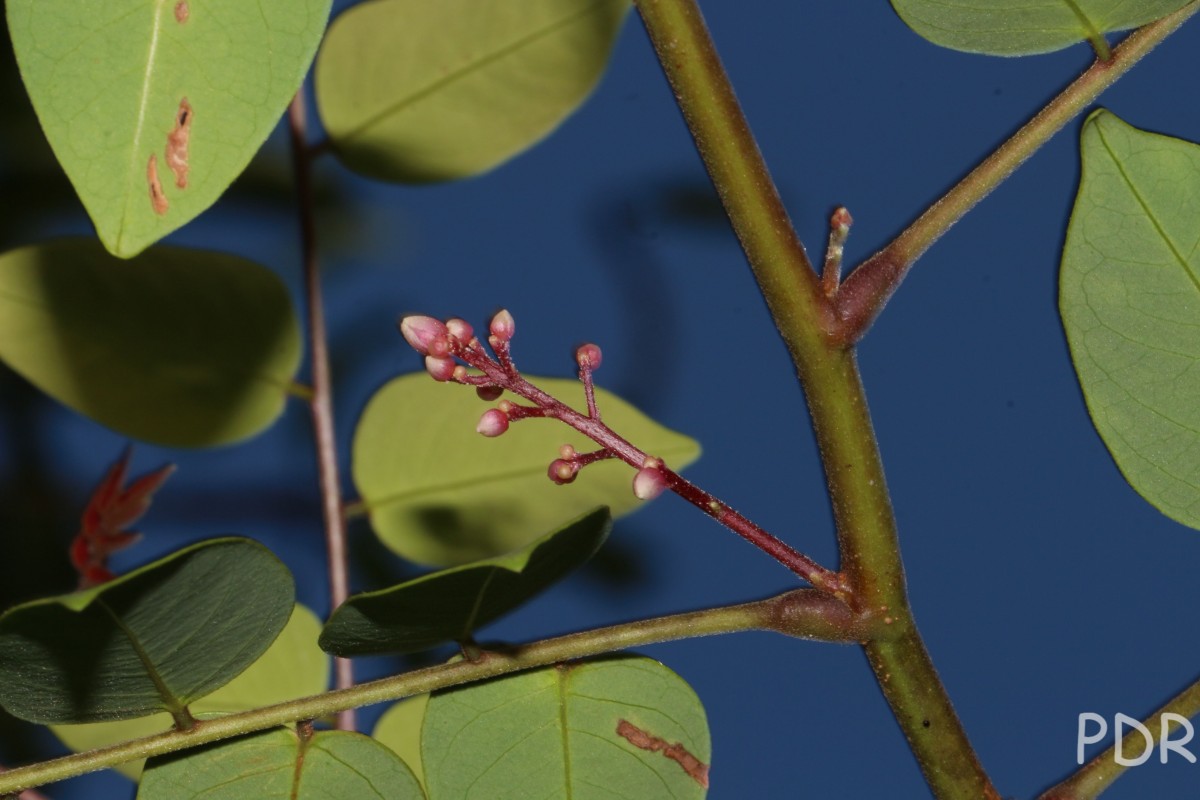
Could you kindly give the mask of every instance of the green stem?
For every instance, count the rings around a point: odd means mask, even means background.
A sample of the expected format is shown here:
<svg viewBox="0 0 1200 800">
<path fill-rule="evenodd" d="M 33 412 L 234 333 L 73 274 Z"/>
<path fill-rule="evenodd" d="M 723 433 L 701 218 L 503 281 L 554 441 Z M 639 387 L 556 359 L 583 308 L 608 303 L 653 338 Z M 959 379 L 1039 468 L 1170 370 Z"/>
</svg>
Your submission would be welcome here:
<svg viewBox="0 0 1200 800">
<path fill-rule="evenodd" d="M 1115 743 L 1085 765 L 1069 778 L 1042 794 L 1038 800 L 1091 800 L 1106 790 L 1128 768 L 1115 760 L 1116 748 Z M 1200 681 L 1196 681 L 1176 696 L 1143 722 L 1150 732 L 1153 740 L 1149 747 L 1154 747 L 1160 740 L 1162 733 L 1162 717 L 1168 713 L 1187 718 L 1200 714 Z M 1122 741 L 1122 753 L 1125 759 L 1136 761 L 1144 752 L 1147 745 L 1141 733 L 1134 729 Z M 1182 725 L 1174 718 L 1167 723 L 1167 732 L 1172 733 Z"/>
<path fill-rule="evenodd" d="M 854 642 L 889 633 L 876 616 L 855 614 L 839 601 L 812 589 L 801 589 L 759 601 L 680 614 L 612 626 L 549 639 L 500 652 L 483 652 L 480 659 L 435 666 L 310 697 L 195 723 L 191 730 L 175 730 L 0 773 L 0 796 L 121 764 L 299 721 L 323 718 L 347 710 L 574 659 L 667 641 L 748 630 L 770 630 L 797 637 L 829 641 Z"/>
<path fill-rule="evenodd" d="M 1039 148 L 1149 52 L 1200 9 L 1200 0 L 1134 32 L 1113 50 L 1108 60 L 1098 60 L 1086 71 L 916 220 L 893 241 L 853 270 L 837 294 L 838 321 L 833 329 L 834 336 L 848 344 L 856 343 L 865 333 L 919 256 L 966 213 L 1001 183 Z"/>
<path fill-rule="evenodd" d="M 843 569 L 853 590 L 852 602 L 858 610 L 880 614 L 894 630 L 892 641 L 867 645 L 867 657 L 934 793 L 940 798 L 999 798 L 977 759 L 919 637 L 909 611 L 892 508 L 866 402 L 853 352 L 825 333 L 836 328 L 833 310 L 798 240 L 741 111 L 695 0 L 636 0 L 641 16 L 700 152 L 800 376 L 826 473 L 839 539 Z"/>
</svg>

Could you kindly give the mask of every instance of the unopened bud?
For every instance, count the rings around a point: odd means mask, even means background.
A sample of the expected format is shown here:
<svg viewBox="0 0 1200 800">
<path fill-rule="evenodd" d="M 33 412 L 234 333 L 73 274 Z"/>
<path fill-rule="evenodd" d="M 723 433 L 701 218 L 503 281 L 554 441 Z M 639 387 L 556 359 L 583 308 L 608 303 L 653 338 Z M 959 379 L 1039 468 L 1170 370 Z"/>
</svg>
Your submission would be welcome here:
<svg viewBox="0 0 1200 800">
<path fill-rule="evenodd" d="M 439 320 L 426 316 L 414 315 L 403 318 L 400 323 L 400 331 L 408 343 L 422 355 L 430 355 L 430 346 L 435 340 L 444 339 L 447 333 L 447 327 Z M 445 352 L 434 355 L 445 356 Z"/>
<path fill-rule="evenodd" d="M 457 318 L 449 319 L 445 324 L 449 334 L 460 342 L 465 343 L 469 342 L 473 335 L 473 328 L 467 321 Z"/>
<path fill-rule="evenodd" d="M 429 354 L 425 359 L 425 367 L 428 373 L 436 380 L 442 382 L 448 381 L 452 379 L 458 366 L 454 360 L 450 358 L 437 357 Z"/>
<path fill-rule="evenodd" d="M 499 436 L 505 432 L 509 426 L 509 417 L 498 409 L 490 409 L 482 415 L 476 428 L 477 432 L 487 437 L 494 437 Z"/>
<path fill-rule="evenodd" d="M 489 402 L 498 399 L 503 393 L 503 387 L 492 385 L 490 386 L 480 386 L 476 388 L 476 394 L 481 399 Z"/>
<path fill-rule="evenodd" d="M 602 354 L 600 349 L 596 344 L 588 343 L 579 347 L 576 352 L 576 360 L 580 367 L 586 367 L 594 370 L 600 366 L 602 359 Z"/>
<path fill-rule="evenodd" d="M 559 450 L 560 457 L 565 460 L 572 460 L 577 457 L 577 452 L 573 446 L 569 444 L 563 444 Z"/>
<path fill-rule="evenodd" d="M 579 466 L 577 462 L 560 459 L 556 459 L 549 465 L 548 472 L 548 476 L 555 484 L 562 485 L 570 483 L 574 481 L 579 471 Z"/>
<path fill-rule="evenodd" d="M 666 480 L 662 472 L 655 467 L 643 467 L 635 476 L 633 482 L 633 491 L 636 497 L 641 500 L 651 500 L 663 493 L 667 486 Z"/>
<path fill-rule="evenodd" d="M 489 327 L 490 333 L 502 342 L 506 342 L 512 339 L 515 331 L 515 322 L 511 314 L 507 310 L 503 309 L 494 315 L 490 322 Z"/>
</svg>

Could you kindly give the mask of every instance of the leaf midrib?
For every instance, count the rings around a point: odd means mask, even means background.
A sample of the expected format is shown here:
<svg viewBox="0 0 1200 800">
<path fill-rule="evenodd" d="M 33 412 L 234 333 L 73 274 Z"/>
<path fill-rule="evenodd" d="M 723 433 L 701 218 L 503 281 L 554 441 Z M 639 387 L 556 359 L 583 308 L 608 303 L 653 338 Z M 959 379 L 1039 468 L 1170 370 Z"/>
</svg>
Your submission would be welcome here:
<svg viewBox="0 0 1200 800">
<path fill-rule="evenodd" d="M 131 214 L 131 205 L 133 198 L 139 194 L 136 190 L 136 177 L 139 173 L 137 164 L 145 127 L 146 115 L 158 46 L 163 10 L 169 0 L 152 0 L 155 6 L 150 42 L 147 54 L 145 71 L 138 104 L 137 115 L 131 147 L 129 167 L 126 177 L 125 205 L 115 243 L 115 250 L 121 252 L 127 224 Z"/>
<path fill-rule="evenodd" d="M 539 465 L 534 467 L 524 467 L 504 472 L 499 472 L 484 476 L 467 478 L 462 480 L 437 484 L 436 486 L 424 486 L 390 494 L 373 500 L 364 496 L 360 501 L 363 510 L 369 513 L 405 500 L 427 494 L 434 494 L 471 487 L 500 483 L 510 480 L 545 474 L 545 466 Z M 669 461 L 671 456 L 684 451 L 682 444 L 677 451 L 675 448 L 658 448 L 655 452 L 661 454 L 664 461 Z"/>
<path fill-rule="evenodd" d="M 1200 293 L 1200 282 L 1188 262 L 1159 222 L 1158 218 L 1145 198 L 1138 189 L 1133 180 L 1126 170 L 1122 161 L 1110 145 L 1103 129 L 1097 124 L 1097 133 L 1100 141 L 1130 193 L 1141 208 L 1145 216 L 1177 262 L 1179 266 L 1188 277 L 1197 293 Z"/>
<path fill-rule="evenodd" d="M 97 597 L 94 601 L 110 618 L 119 630 L 124 634 L 130 645 L 159 694 L 163 702 L 165 710 L 175 715 L 183 711 L 186 706 L 174 694 L 170 689 L 142 644 L 139 637 L 126 625 L 124 621 L 101 597 Z"/>
<path fill-rule="evenodd" d="M 356 126 L 336 138 L 348 141 L 367 132 L 375 125 L 417 103 L 445 87 L 465 78 L 474 73 L 565 27 L 569 26 L 579 19 L 591 14 L 599 7 L 606 4 L 610 0 L 595 0 L 591 4 L 572 14 L 534 31 L 475 60 L 467 63 L 423 88 L 419 89 L 389 106 L 385 107 Z"/>
</svg>

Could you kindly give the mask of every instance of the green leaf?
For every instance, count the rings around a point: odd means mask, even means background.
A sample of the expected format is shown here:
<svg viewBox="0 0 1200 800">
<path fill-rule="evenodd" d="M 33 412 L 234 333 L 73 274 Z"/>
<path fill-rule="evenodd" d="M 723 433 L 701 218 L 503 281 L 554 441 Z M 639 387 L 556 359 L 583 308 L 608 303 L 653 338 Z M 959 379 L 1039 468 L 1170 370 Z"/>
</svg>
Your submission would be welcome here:
<svg viewBox="0 0 1200 800">
<path fill-rule="evenodd" d="M 607 508 L 599 508 L 511 554 L 430 574 L 388 589 L 356 595 L 338 608 L 320 635 L 320 647 L 342 657 L 386 653 L 406 653 L 430 648 L 444 642 L 464 640 L 475 630 L 519 606 L 591 558 L 605 540 L 612 524 Z"/>
<path fill-rule="evenodd" d="M 1200 402 L 1200 215 L 1200 146 L 1134 129 L 1106 111 L 1097 111 L 1085 123 L 1082 136 L 1083 162 L 1080 186 L 1068 230 L 1061 271 L 1060 307 L 1074 364 L 1094 424 L 1126 479 L 1142 496 L 1168 516 L 1191 527 L 1200 527 Z"/>
<path fill-rule="evenodd" d="M 261 431 L 280 415 L 301 355 L 300 332 L 286 288 L 271 271 L 243 259 L 217 253 L 162 247 L 129 261 L 117 260 L 92 241 L 66 241 L 24 248 L 0 255 L 0 359 L 62 403 L 123 434 L 167 446 L 208 446 L 240 440 Z"/>
<path fill-rule="evenodd" d="M 352 7 L 333 22 L 317 59 L 315 87 L 322 118 L 337 154 L 348 167 L 365 175 L 391 181 L 424 182 L 454 179 L 484 172 L 509 159 L 547 135 L 585 99 L 599 81 L 630 3 L 626 0 L 460 0 L 370 0 Z"/>
<path fill-rule="evenodd" d="M 199 543 L 94 589 L 19 605 L 0 616 L 0 705 L 16 717 L 42 724 L 90 722 L 127 719 L 165 711 L 173 714 L 232 680 L 263 654 L 286 624 L 293 608 L 294 583 L 289 572 L 264 546 L 248 539 L 224 538 Z"/>
<path fill-rule="evenodd" d="M 193 715 L 205 718 L 215 715 L 236 712 L 317 694 L 328 688 L 330 667 L 329 657 L 315 644 L 322 625 L 313 612 L 297 604 L 287 625 L 263 655 L 229 683 L 189 705 Z M 76 725 L 55 725 L 50 728 L 60 740 L 74 751 L 80 752 L 150 735 L 170 729 L 173 723 L 169 713 L 127 720 Z M 144 761 L 119 764 L 118 770 L 136 780 L 141 773 Z"/>
<path fill-rule="evenodd" d="M 546 473 L 562 444 L 569 443 L 582 453 L 597 448 L 594 443 L 562 424 L 548 419 L 516 422 L 506 435 L 491 440 L 474 432 L 480 415 L 489 407 L 469 387 L 434 382 L 425 372 L 397 378 L 384 386 L 368 403 L 354 436 L 352 468 L 354 481 L 378 535 L 387 546 L 411 561 L 441 566 L 462 564 L 516 550 L 596 506 L 609 505 L 614 518 L 640 507 L 631 489 L 634 471 L 616 459 L 587 466 L 570 486 L 553 485 Z M 617 397 L 598 388 L 597 400 L 606 425 L 677 471 L 699 455 L 697 442 L 657 424 Z M 530 378 L 543 389 L 578 408 L 586 408 L 581 384 L 575 380 Z"/>
<path fill-rule="evenodd" d="M 290 729 L 276 729 L 268 732 L 149 760 L 137 796 L 138 800 L 327 800 L 331 798 L 352 798 L 356 800 L 424 800 L 425 794 L 407 766 L 389 748 L 361 734 L 342 731 L 318 732 L 305 743 Z"/>
<path fill-rule="evenodd" d="M 421 760 L 420 737 L 424 718 L 430 695 L 422 694 L 396 702 L 380 717 L 372 734 L 373 738 L 385 745 L 395 753 L 409 766 L 418 782 L 424 787 L 425 783 Z"/>
<path fill-rule="evenodd" d="M 105 246 L 115 255 L 130 257 L 187 222 L 211 205 L 241 172 L 269 134 L 304 77 L 325 28 L 331 0 L 131 0 L 7 0 L 8 24 L 21 74 L 47 138 L 90 215 Z"/>
<path fill-rule="evenodd" d="M 629 657 L 562 665 L 434 694 L 427 708 L 422 733 L 422 750 L 427 790 L 432 800 L 524 800 L 528 798 L 570 797 L 576 800 L 681 800 L 705 797 L 710 749 L 709 734 L 703 708 L 691 688 L 668 668 L 648 659 Z"/>
<path fill-rule="evenodd" d="M 892 0 L 893 7 L 906 24 L 921 36 L 934 43 L 951 49 L 995 55 L 1014 56 L 1055 51 L 1083 41 L 1091 41 L 1104 49 L 1103 34 L 1140 26 L 1160 18 L 1186 5 L 1189 0 L 954 0 Z"/>
</svg>

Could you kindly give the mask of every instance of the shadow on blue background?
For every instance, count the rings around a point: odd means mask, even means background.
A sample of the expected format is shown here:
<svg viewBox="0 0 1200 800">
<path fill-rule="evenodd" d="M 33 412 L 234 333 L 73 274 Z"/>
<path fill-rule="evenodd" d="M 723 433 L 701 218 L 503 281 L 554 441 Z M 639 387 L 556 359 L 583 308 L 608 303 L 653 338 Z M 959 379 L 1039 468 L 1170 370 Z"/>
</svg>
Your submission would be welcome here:
<svg viewBox="0 0 1200 800">
<path fill-rule="evenodd" d="M 1127 488 L 1092 428 L 1073 376 L 1055 306 L 1057 260 L 1077 178 L 1077 120 L 924 257 L 862 346 L 860 360 L 893 493 L 917 621 L 979 755 L 1005 796 L 1030 797 L 1073 770 L 1078 713 L 1145 715 L 1200 674 L 1200 643 L 1187 626 L 1200 560 L 1200 535 L 1166 519 Z M 574 345 L 595 340 L 606 354 L 597 380 L 705 446 L 689 477 L 827 565 L 836 557 L 823 480 L 792 369 L 708 183 L 639 23 L 629 21 L 610 71 L 589 103 L 539 147 L 484 177 L 434 188 L 391 187 L 358 179 L 331 162 L 319 165 L 324 196 L 321 234 L 337 384 L 337 422 L 344 447 L 367 397 L 386 379 L 420 366 L 394 330 L 398 314 L 415 311 L 482 322 L 501 305 L 517 317 L 516 358 L 531 374 L 570 374 Z M 1087 47 L 1026 59 L 997 59 L 939 50 L 909 32 L 883 3 L 745 3 L 715 0 L 702 4 L 759 141 L 810 253 L 821 253 L 829 211 L 844 203 L 856 217 L 846 256 L 852 264 L 878 248 L 1088 64 Z M 645 648 L 689 680 L 707 706 L 714 739 L 713 798 L 925 797 L 926 787 L 858 649 L 747 634 Z M 790 575 L 677 499 L 666 497 L 618 524 L 606 558 L 480 634 L 483 640 L 519 641 L 644 616 L 762 597 L 792 586 Z M 199 453 L 136 447 L 135 473 L 172 460 L 181 466 L 141 526 L 148 536 L 121 567 L 140 563 L 199 538 L 235 531 L 263 539 L 298 575 L 301 599 L 322 613 L 328 611 L 308 416 L 295 404 L 272 430 L 246 445 Z M 4 564 L 9 599 L 70 588 L 64 548 L 91 487 L 125 444 L 122 439 L 34 395 L 8 375 L 3 376 Z M 278 135 L 224 200 L 170 241 L 238 251 L 274 268 L 296 289 L 299 250 L 288 197 L 285 141 Z M 1193 75 L 1200 30 L 1194 21 L 1104 96 L 1102 104 L 1135 126 L 1200 141 L 1200 106 L 1175 100 L 1184 75 Z M 1178 759 L 1132 769 L 1105 798 L 1177 797 L 1197 787 L 1200 767 Z M 413 574 L 356 527 L 357 589 Z M 61 215 L 5 229 L 6 247 L 88 227 L 74 201 Z M 112 777 L 50 788 L 54 798 L 131 797 L 130 785 Z M 16 147 L 4 154 L 8 194 L 22 191 Z M 359 667 L 363 677 L 396 670 L 399 661 L 377 658 Z M 4 758 L 17 762 L 34 756 L 9 739 Z M 30 573 L 28 557 L 49 569 Z"/>
</svg>

